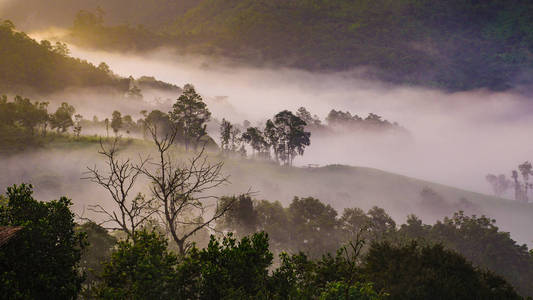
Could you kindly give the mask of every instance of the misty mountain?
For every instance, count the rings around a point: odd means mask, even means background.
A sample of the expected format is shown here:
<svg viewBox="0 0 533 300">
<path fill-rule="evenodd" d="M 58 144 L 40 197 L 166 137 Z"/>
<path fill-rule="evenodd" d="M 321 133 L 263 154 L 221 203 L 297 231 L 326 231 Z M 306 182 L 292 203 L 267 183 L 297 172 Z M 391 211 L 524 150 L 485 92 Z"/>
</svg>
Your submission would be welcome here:
<svg viewBox="0 0 533 300">
<path fill-rule="evenodd" d="M 357 68 L 366 77 L 402 84 L 430 86 L 450 90 L 466 90 L 480 88 L 503 90 L 518 85 L 531 82 L 533 62 L 533 21 L 529 16 L 533 15 L 533 4 L 526 0 L 500 1 L 438 1 L 434 0 L 414 1 L 409 0 L 395 1 L 382 0 L 376 1 L 320 1 L 302 0 L 298 1 L 204 0 L 177 13 L 170 21 L 169 13 L 161 13 L 160 26 L 148 21 L 147 26 L 105 25 L 101 22 L 87 22 L 87 14 L 75 20 L 73 40 L 82 45 L 115 50 L 147 50 L 170 45 L 192 54 L 201 54 L 231 58 L 247 63 L 293 67 L 316 71 L 336 71 Z M 141 17 L 132 17 L 127 24 L 144 24 Z M 107 14 L 100 10 L 97 15 L 107 20 Z"/>
<path fill-rule="evenodd" d="M 457 90 L 485 87 L 495 89 L 505 89 L 515 82 L 522 73 L 530 71 L 533 64 L 531 53 L 533 49 L 533 5 L 531 1 L 520 0 L 506 1 L 438 1 L 434 0 L 414 1 L 409 0 L 397 1 L 382 0 L 344 1 L 267 1 L 236 0 L 232 1 L 204 1 L 168 27 L 167 31 L 182 37 L 185 44 L 199 46 L 206 51 L 219 51 L 223 54 L 239 53 L 253 59 L 315 70 L 343 70 L 355 67 L 369 67 L 368 74 L 393 82 L 434 86 Z"/>
<path fill-rule="evenodd" d="M 17 30 L 12 22 L 4 21 L 0 26 L 0 85 L 1 92 L 31 94 L 31 92 L 45 94 L 60 91 L 70 88 L 97 88 L 123 94 L 130 92 L 133 87 L 144 89 L 179 92 L 180 88 L 174 85 L 163 82 L 151 77 L 143 76 L 136 80 L 132 78 L 125 78 L 115 75 L 106 63 L 102 63 L 96 66 L 84 60 L 69 56 L 70 52 L 66 44 L 59 42 L 53 44 L 46 40 L 39 42 L 31 38 L 24 33 Z"/>
<path fill-rule="evenodd" d="M 25 88 L 33 91 L 46 93 L 64 89 L 68 87 L 97 87 L 113 89 L 120 91 L 128 91 L 129 81 L 112 75 L 103 63 L 99 68 L 85 61 L 70 57 L 67 46 L 61 43 L 53 44 L 47 41 L 39 43 L 22 32 L 16 31 L 14 26 L 9 20 L 0 24 L 0 68 L 0 89 L 6 92 L 19 92 Z"/>
</svg>

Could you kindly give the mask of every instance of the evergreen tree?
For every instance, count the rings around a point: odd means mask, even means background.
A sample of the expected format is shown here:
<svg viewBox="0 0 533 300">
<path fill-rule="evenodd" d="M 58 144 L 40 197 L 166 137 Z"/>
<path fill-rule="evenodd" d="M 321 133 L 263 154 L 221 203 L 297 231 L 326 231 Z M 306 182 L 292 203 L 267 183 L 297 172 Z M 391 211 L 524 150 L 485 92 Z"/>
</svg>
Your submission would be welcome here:
<svg viewBox="0 0 533 300">
<path fill-rule="evenodd" d="M 183 94 L 179 97 L 173 106 L 173 110 L 169 112 L 170 120 L 175 123 L 176 128 L 180 128 L 180 137 L 182 138 L 187 150 L 193 144 L 195 148 L 202 137 L 207 136 L 206 127 L 206 123 L 210 120 L 211 114 L 206 105 L 203 101 L 202 97 L 198 94 L 193 86 L 188 84 L 184 86 Z"/>
</svg>

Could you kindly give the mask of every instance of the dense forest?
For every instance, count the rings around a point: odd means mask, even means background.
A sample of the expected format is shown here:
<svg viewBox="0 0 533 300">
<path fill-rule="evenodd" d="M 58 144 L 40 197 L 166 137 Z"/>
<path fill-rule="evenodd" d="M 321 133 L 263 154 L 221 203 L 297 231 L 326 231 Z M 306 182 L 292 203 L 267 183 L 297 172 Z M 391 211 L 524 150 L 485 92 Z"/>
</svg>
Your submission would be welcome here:
<svg viewBox="0 0 533 300">
<path fill-rule="evenodd" d="M 76 16 L 73 28 L 73 40 L 87 46 L 118 50 L 146 50 L 165 45 L 173 45 L 186 52 L 227 57 L 258 64 L 289 66 L 312 70 L 348 70 L 355 67 L 363 67 L 365 76 L 393 82 L 436 87 L 451 90 L 464 90 L 482 88 L 500 90 L 531 81 L 533 40 L 531 16 L 533 12 L 533 4 L 524 0 L 479 2 L 475 1 L 335 1 L 258 1 L 234 0 L 230 1 L 202 1 L 172 21 L 154 28 L 124 25 L 104 26 L 104 11 L 93 13 L 82 11 Z"/>
<path fill-rule="evenodd" d="M 8 188 L 6 195 L 0 197 L 0 226 L 23 226 L 17 235 L 0 248 L 0 291 L 14 299 L 49 297 L 68 299 L 79 297 L 83 299 L 148 299 L 374 299 L 521 299 L 520 295 L 531 295 L 531 268 L 533 257 L 526 246 L 519 246 L 505 233 L 499 231 L 492 220 L 482 217 L 468 217 L 460 213 L 431 225 L 425 225 L 415 216 L 410 216 L 406 223 L 398 227 L 383 209 L 375 207 L 366 213 L 358 208 L 345 209 L 341 217 L 329 206 L 314 198 L 295 198 L 289 207 L 284 208 L 278 202 L 256 201 L 245 195 L 225 198 L 224 212 L 216 225 L 220 231 L 212 235 L 207 247 L 201 248 L 192 243 L 184 250 L 176 251 L 176 241 L 164 231 L 164 226 L 150 221 L 137 228 L 127 226 L 111 232 L 91 221 L 76 225 L 74 214 L 70 211 L 71 201 L 64 197 L 56 201 L 40 202 L 32 197 L 32 186 L 21 185 Z M 33 280 L 24 279 L 37 272 L 41 275 Z M 131 220 L 141 217 L 134 214 Z"/>
</svg>

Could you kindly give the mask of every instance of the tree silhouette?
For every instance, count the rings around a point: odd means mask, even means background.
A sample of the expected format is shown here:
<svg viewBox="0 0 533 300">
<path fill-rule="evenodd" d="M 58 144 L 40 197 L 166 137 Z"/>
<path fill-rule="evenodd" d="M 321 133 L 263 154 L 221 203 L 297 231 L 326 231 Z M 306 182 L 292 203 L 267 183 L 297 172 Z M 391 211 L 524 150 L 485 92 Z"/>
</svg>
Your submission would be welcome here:
<svg viewBox="0 0 533 300">
<path fill-rule="evenodd" d="M 292 165 L 296 155 L 303 155 L 306 146 L 310 146 L 310 139 L 311 133 L 305 131 L 306 123 L 301 119 L 288 110 L 285 110 L 276 114 L 272 123 L 274 126 L 271 130 L 275 130 L 275 136 L 279 138 L 277 146 L 274 150 L 278 153 L 278 157 L 288 165 Z"/>
<path fill-rule="evenodd" d="M 210 120 L 211 114 L 206 105 L 203 101 L 202 97 L 198 94 L 193 86 L 188 84 L 184 88 L 183 93 L 177 100 L 169 114 L 171 121 L 175 123 L 175 127 L 181 131 L 180 136 L 183 140 L 187 151 L 192 143 L 195 148 L 202 137 L 207 136 L 206 127 L 206 123 Z"/>
<path fill-rule="evenodd" d="M 119 131 L 123 126 L 123 122 L 122 117 L 120 112 L 115 110 L 112 114 L 111 127 L 116 135 L 117 135 Z"/>
<path fill-rule="evenodd" d="M 51 125 L 52 129 L 57 129 L 58 132 L 66 132 L 68 128 L 74 125 L 72 118 L 75 112 L 75 108 L 64 101 L 58 108 L 55 113 L 50 116 Z"/>
</svg>

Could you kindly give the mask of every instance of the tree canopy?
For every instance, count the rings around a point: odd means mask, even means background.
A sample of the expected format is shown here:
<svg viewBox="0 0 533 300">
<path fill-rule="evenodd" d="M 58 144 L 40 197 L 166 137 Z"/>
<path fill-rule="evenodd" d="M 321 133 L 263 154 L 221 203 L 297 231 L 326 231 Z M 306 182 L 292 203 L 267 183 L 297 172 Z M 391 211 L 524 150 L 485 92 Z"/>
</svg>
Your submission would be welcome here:
<svg viewBox="0 0 533 300">
<path fill-rule="evenodd" d="M 22 226 L 23 230 L 5 247 L 0 247 L 0 294 L 7 295 L 14 299 L 74 299 L 79 294 L 84 277 L 79 270 L 79 263 L 82 251 L 86 245 L 85 234 L 75 230 L 74 214 L 70 210 L 71 200 L 64 197 L 50 202 L 41 202 L 34 199 L 31 185 L 23 185 L 8 187 L 6 195 L 7 205 L 0 205 L 0 225 Z"/>
</svg>

